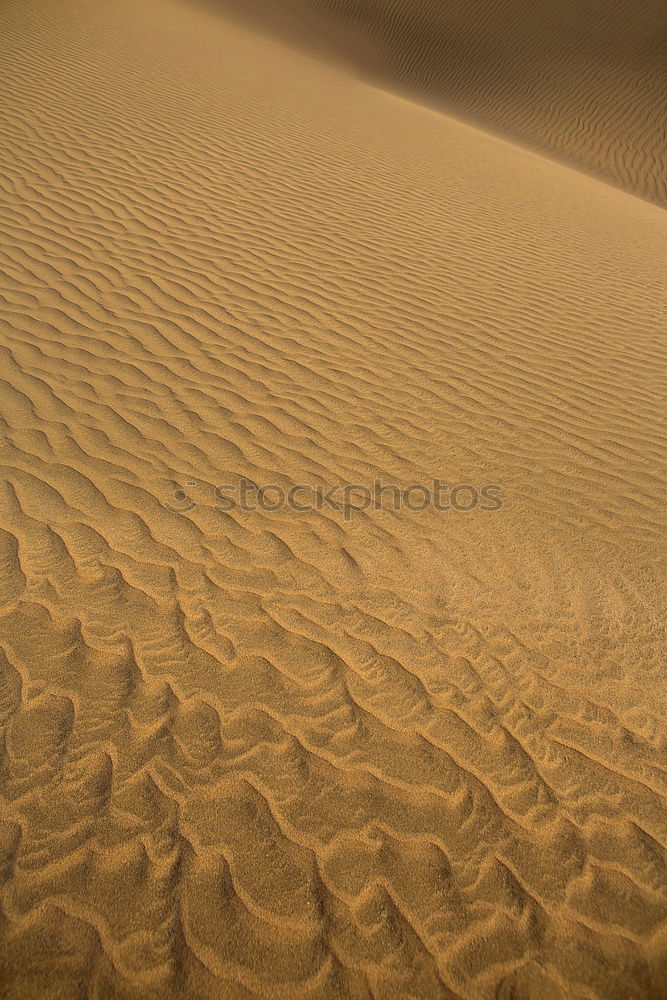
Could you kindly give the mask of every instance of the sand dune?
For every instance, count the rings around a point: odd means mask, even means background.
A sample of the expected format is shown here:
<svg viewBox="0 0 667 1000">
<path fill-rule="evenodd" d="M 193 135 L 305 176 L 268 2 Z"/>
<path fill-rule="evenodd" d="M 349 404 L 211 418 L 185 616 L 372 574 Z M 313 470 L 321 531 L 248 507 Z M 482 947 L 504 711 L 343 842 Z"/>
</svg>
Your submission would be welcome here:
<svg viewBox="0 0 667 1000">
<path fill-rule="evenodd" d="M 667 206 L 667 10 L 663 0 L 640 0 L 631 4 L 616 0 L 530 0 L 349 0 L 207 0 L 210 5 L 233 13 L 337 61 L 341 60 L 361 74 L 558 158 L 656 203 Z"/>
<path fill-rule="evenodd" d="M 635 1000 L 663 997 L 667 978 L 667 867 L 663 393 L 667 217 L 660 207 L 306 57 L 211 10 L 166 0 L 7 1 L 2 8 L 0 195 L 2 201 L 0 599 L 0 992 L 6 998 L 149 998 Z M 243 509 L 220 501 L 244 480 L 283 488 L 448 483 L 501 489 L 501 509 L 336 509 Z M 631 187 L 659 194 L 636 157 L 617 164 Z"/>
</svg>

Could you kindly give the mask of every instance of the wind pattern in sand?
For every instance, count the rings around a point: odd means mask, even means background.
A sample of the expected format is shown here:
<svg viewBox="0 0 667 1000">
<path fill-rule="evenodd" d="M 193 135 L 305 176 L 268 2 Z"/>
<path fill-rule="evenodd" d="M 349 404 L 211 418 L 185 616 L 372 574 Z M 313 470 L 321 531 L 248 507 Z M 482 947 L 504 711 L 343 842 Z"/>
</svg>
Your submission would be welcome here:
<svg viewBox="0 0 667 1000">
<path fill-rule="evenodd" d="M 653 205 L 320 64 L 208 11 L 171 1 L 8 0 L 2 7 L 0 194 L 2 200 L 0 598 L 0 980 L 3 999 L 357 1000 L 643 1000 L 660 997 L 667 975 L 665 648 L 661 471 L 667 216 Z M 496 513 L 217 510 L 214 487 L 241 478 L 279 484 L 458 482 L 501 484 L 506 504 Z"/>
</svg>

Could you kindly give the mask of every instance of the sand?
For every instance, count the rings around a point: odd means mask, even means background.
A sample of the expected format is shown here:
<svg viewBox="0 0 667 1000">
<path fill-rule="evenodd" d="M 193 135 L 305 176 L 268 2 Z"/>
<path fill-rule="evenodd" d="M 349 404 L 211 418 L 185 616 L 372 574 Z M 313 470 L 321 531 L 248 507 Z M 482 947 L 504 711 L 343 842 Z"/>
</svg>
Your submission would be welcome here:
<svg viewBox="0 0 667 1000">
<path fill-rule="evenodd" d="M 268 27 L 279 36 L 369 79 L 385 85 L 565 162 L 667 208 L 667 6 L 663 0 L 496 0 L 224 0 L 201 0 L 215 9 L 229 11 L 260 29 Z"/>
<path fill-rule="evenodd" d="M 169 0 L 6 0 L 0 12 L 1 389 L 0 580 L 0 996 L 5 1000 L 228 1000 L 492 1000 L 642 1000 L 667 996 L 667 752 L 664 600 L 664 423 L 667 214 L 652 202 L 366 81 L 210 7 Z M 459 487 L 457 509 L 370 507 L 359 500 L 376 484 L 432 488 L 433 480 Z M 243 480 L 284 490 L 357 486 L 346 504 L 232 504 L 225 499 Z"/>
</svg>

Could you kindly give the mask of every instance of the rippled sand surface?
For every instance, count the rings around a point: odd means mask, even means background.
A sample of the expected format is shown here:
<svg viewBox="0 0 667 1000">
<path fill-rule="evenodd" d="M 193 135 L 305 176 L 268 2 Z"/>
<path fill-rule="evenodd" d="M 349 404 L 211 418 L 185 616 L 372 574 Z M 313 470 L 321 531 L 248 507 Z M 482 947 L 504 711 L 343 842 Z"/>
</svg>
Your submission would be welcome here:
<svg viewBox="0 0 667 1000">
<path fill-rule="evenodd" d="M 363 78 L 376 81 L 540 151 L 667 208 L 667 7 L 664 0 L 522 0 L 251 0 L 199 0 L 216 9 L 229 12 L 247 22 L 344 66 Z"/>
<path fill-rule="evenodd" d="M 4 1000 L 598 1000 L 659 1000 L 667 994 L 667 681 L 665 671 L 664 421 L 667 216 L 659 206 L 367 82 L 232 20 L 224 10 L 169 0 L 6 0 L 0 11 L 0 461 L 0 994 Z M 222 500 L 244 481 L 284 491 L 356 486 L 345 504 L 239 506 Z M 457 510 L 358 503 L 376 483 L 429 488 L 434 480 L 459 487 Z M 646 162 L 640 144 L 623 163 Z M 491 487 L 501 503 L 481 504 Z"/>
</svg>

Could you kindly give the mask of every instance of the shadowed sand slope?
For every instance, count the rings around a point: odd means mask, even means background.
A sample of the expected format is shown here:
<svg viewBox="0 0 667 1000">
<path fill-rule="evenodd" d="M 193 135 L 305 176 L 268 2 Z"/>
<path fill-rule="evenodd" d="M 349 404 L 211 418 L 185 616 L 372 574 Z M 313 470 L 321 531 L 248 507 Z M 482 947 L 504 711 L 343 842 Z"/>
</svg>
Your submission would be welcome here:
<svg viewBox="0 0 667 1000">
<path fill-rule="evenodd" d="M 662 997 L 667 974 L 665 650 L 661 484 L 667 216 L 657 207 L 315 63 L 206 12 L 163 0 L 9 2 L 2 7 L 0 194 L 2 201 L 0 579 L 0 980 L 3 999 L 356 1000 L 643 1000 Z M 213 489 L 246 477 L 258 485 L 413 484 L 497 484 L 505 499 L 501 510 L 244 509 L 217 502 Z"/>
<path fill-rule="evenodd" d="M 649 200 L 667 206 L 667 10 L 664 0 L 557 0 L 360 0 L 207 0 L 212 4 L 239 14 L 348 65 L 377 80 L 573 164 Z"/>
</svg>

